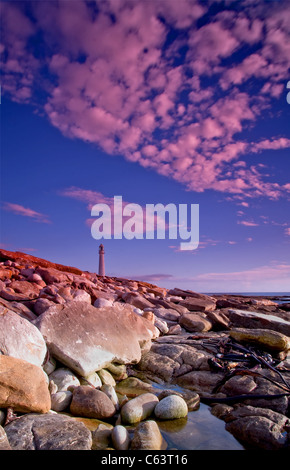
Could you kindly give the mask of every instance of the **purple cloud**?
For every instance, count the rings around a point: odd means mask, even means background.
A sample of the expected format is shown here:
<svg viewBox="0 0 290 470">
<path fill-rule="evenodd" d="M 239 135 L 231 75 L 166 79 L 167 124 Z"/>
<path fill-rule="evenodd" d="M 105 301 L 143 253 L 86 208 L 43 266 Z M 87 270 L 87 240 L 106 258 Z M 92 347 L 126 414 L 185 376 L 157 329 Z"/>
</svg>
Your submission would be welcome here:
<svg viewBox="0 0 290 470">
<path fill-rule="evenodd" d="M 110 0 L 97 3 L 98 13 L 86 2 L 29 2 L 30 17 L 26 15 L 22 3 L 2 3 L 3 26 L 2 60 L 3 90 L 16 101 L 33 103 L 34 87 L 42 87 L 47 95 L 42 108 L 50 122 L 66 136 L 83 140 L 98 145 L 107 153 L 121 155 L 126 159 L 181 183 L 186 189 L 199 192 L 210 190 L 231 194 L 234 199 L 263 196 L 275 199 L 287 194 L 289 182 L 283 185 L 268 181 L 258 165 L 247 165 L 241 157 L 269 149 L 274 150 L 290 148 L 290 138 L 272 135 L 254 143 L 239 139 L 239 133 L 254 125 L 273 100 L 277 100 L 281 95 L 290 65 L 289 27 L 290 21 L 290 2 L 284 1 L 270 5 L 242 2 L 238 12 L 230 8 L 213 15 L 207 24 L 198 27 L 197 21 L 207 10 L 204 3 L 193 0 L 147 0 L 143 2 Z M 33 53 L 30 40 L 40 33 L 48 55 L 42 58 Z M 184 31 L 183 39 L 167 41 L 171 27 Z M 255 78 L 260 87 L 254 96 L 244 86 Z M 246 46 L 250 52 L 239 59 L 233 57 Z M 174 64 L 173 57 L 180 57 L 182 48 L 187 49 L 183 59 Z M 50 72 L 43 76 L 43 67 Z M 204 79 L 210 80 L 205 88 Z"/>
</svg>

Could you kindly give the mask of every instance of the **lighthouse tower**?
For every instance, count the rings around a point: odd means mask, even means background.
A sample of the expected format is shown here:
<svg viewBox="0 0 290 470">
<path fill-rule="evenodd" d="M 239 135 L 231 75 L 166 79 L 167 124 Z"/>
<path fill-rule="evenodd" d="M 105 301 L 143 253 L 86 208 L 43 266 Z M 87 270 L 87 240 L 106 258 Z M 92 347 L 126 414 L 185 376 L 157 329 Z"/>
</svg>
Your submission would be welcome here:
<svg viewBox="0 0 290 470">
<path fill-rule="evenodd" d="M 105 276 L 105 266 L 104 255 L 105 253 L 103 244 L 102 243 L 99 247 L 99 275 L 101 276 Z"/>
</svg>

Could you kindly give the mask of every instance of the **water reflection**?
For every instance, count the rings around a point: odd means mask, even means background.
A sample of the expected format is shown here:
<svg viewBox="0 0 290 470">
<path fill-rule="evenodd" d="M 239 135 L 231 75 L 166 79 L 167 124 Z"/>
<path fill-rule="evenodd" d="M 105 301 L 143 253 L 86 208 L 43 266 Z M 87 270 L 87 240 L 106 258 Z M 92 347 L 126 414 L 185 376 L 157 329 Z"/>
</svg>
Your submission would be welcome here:
<svg viewBox="0 0 290 470">
<path fill-rule="evenodd" d="M 225 422 L 211 414 L 209 406 L 201 403 L 197 410 L 189 412 L 186 418 L 162 421 L 156 420 L 163 436 L 167 443 L 167 450 L 173 449 L 184 450 L 244 450 L 244 448 L 225 428 Z M 166 389 L 182 390 L 179 387 L 173 386 L 166 384 Z M 163 387 L 158 384 L 156 388 L 162 389 Z"/>
<path fill-rule="evenodd" d="M 167 449 L 192 450 L 243 450 L 244 448 L 230 433 L 226 431 L 224 422 L 211 414 L 208 406 L 201 404 L 198 410 L 189 412 L 187 418 L 183 418 L 175 420 L 165 421 L 157 421 L 161 432 L 168 445 Z"/>
</svg>

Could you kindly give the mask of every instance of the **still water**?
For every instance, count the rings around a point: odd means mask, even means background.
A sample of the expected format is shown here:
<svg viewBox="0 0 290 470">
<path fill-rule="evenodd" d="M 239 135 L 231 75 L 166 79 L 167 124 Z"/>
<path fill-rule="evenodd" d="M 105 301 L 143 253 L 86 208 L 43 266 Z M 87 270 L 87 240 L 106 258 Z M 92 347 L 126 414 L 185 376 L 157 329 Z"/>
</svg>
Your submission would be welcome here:
<svg viewBox="0 0 290 470">
<path fill-rule="evenodd" d="M 186 418 L 164 421 L 157 421 L 160 430 L 167 444 L 167 450 L 173 449 L 184 450 L 244 450 L 244 447 L 226 430 L 224 421 L 212 415 L 210 411 L 210 407 L 201 403 L 197 410 L 189 412 Z M 182 390 L 178 387 L 167 384 L 163 387 L 157 383 L 155 388 L 163 389 L 161 388 L 172 389 L 178 391 Z"/>
</svg>

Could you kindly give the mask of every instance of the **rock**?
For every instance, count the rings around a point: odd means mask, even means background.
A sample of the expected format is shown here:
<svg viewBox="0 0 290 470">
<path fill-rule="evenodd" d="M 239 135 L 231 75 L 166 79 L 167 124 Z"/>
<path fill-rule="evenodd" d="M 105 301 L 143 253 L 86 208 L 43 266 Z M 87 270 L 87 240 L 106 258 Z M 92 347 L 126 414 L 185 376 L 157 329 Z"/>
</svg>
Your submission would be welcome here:
<svg viewBox="0 0 290 470">
<path fill-rule="evenodd" d="M 113 305 L 113 301 L 112 299 L 110 300 L 105 298 L 101 298 L 101 297 L 96 299 L 93 305 L 97 308 L 107 307 L 111 307 Z"/>
<path fill-rule="evenodd" d="M 14 290 L 15 293 L 24 295 L 27 298 L 34 298 L 38 296 L 41 287 L 37 284 L 26 281 L 13 281 L 9 286 L 10 288 Z"/>
<path fill-rule="evenodd" d="M 112 417 L 115 413 L 115 407 L 112 402 L 107 395 L 103 392 L 99 390 L 93 388 L 89 386 L 80 386 L 73 389 L 73 394 L 72 401 L 70 407 L 70 412 L 76 416 L 81 416 L 99 419 L 102 420 Z"/>
<path fill-rule="evenodd" d="M 230 415 L 231 421 L 226 424 L 226 430 L 233 434 L 235 438 L 252 448 L 267 450 L 276 450 L 289 449 L 289 430 L 287 437 L 286 429 L 289 428 L 290 420 L 282 415 L 271 410 L 264 410 L 256 407 L 242 406 L 235 409 Z"/>
<path fill-rule="evenodd" d="M 179 322 L 179 324 L 187 330 L 191 332 L 202 332 L 209 331 L 212 327 L 212 323 L 205 318 L 200 315 L 196 314 L 188 313 L 189 314 L 184 314 L 180 317 Z"/>
<path fill-rule="evenodd" d="M 101 391 L 102 391 L 108 396 L 114 405 L 115 406 L 115 410 L 118 411 L 120 407 L 119 406 L 119 402 L 117 394 L 114 387 L 113 386 L 108 384 L 104 384 L 103 386 L 102 384 Z"/>
<path fill-rule="evenodd" d="M 56 362 L 54 358 L 53 357 L 49 357 L 45 362 L 42 367 L 44 371 L 47 375 L 50 375 L 56 368 Z"/>
<path fill-rule="evenodd" d="M 48 299 L 44 298 L 40 298 L 36 300 L 33 306 L 33 309 L 36 315 L 39 316 L 51 307 L 54 306 L 54 302 Z"/>
<path fill-rule="evenodd" d="M 183 389 L 179 391 L 177 391 L 173 389 L 168 389 L 170 390 L 164 389 L 158 396 L 159 402 L 164 398 L 168 396 L 173 395 L 181 397 L 186 403 L 188 408 L 188 411 L 193 411 L 199 408 L 200 404 L 200 399 L 199 395 L 195 392 L 190 390 Z"/>
<path fill-rule="evenodd" d="M 159 329 L 161 333 L 165 334 L 168 333 L 169 329 L 166 322 L 157 317 L 155 317 L 154 322 L 154 326 Z"/>
<path fill-rule="evenodd" d="M 290 321 L 284 320 L 281 318 L 271 314 L 265 314 L 258 312 L 247 311 L 243 310 L 229 309 L 226 314 L 231 322 L 231 328 L 236 328 L 260 329 L 264 329 L 273 330 L 290 337 Z"/>
<path fill-rule="evenodd" d="M 41 368 L 24 360 L 8 356 L 0 355 L 0 408 L 5 408 L 12 407 L 15 411 L 28 412 L 47 413 L 50 409 L 51 405 L 51 400 L 47 383 L 46 375 Z"/>
<path fill-rule="evenodd" d="M 59 270 L 52 268 L 46 268 L 38 267 L 35 269 L 35 273 L 40 275 L 43 280 L 44 280 L 46 284 L 51 284 L 65 282 L 69 281 L 69 279 L 66 273 L 60 272 Z"/>
<path fill-rule="evenodd" d="M 39 274 L 33 272 L 33 273 L 30 274 L 27 279 L 29 282 L 33 282 L 43 287 L 45 286 L 45 283 L 42 278 Z"/>
<path fill-rule="evenodd" d="M 141 423 L 136 427 L 131 443 L 131 450 L 162 450 L 163 439 L 158 426 L 156 422 L 152 420 L 148 420 L 148 421 Z"/>
<path fill-rule="evenodd" d="M 127 292 L 122 295 L 122 298 L 125 302 L 143 310 L 146 308 L 154 308 L 154 304 L 151 303 L 151 302 L 140 295 L 136 293 L 131 292 Z"/>
<path fill-rule="evenodd" d="M 127 378 L 127 376 L 126 365 L 122 364 L 111 363 L 106 366 L 107 370 L 109 370 L 115 379 L 115 380 L 119 381 Z"/>
<path fill-rule="evenodd" d="M 96 308 L 85 302 L 74 302 L 52 307 L 36 319 L 34 323 L 39 329 L 43 336 L 52 355 L 61 362 L 82 376 L 86 376 L 105 367 L 109 362 L 116 362 L 126 364 L 140 362 L 141 352 L 149 349 L 151 345 L 151 339 L 158 336 L 158 331 L 151 323 L 132 312 L 129 306 L 120 306 Z"/>
<path fill-rule="evenodd" d="M 169 308 L 170 309 L 162 308 L 154 308 L 153 312 L 155 316 L 156 316 L 164 320 L 178 321 L 180 315 L 176 310 Z"/>
<path fill-rule="evenodd" d="M 83 378 L 80 378 L 80 384 L 83 385 L 90 385 L 96 388 L 101 388 L 102 384 L 102 381 L 98 374 L 98 373 L 95 372 Z"/>
<path fill-rule="evenodd" d="M 80 385 L 80 381 L 75 375 L 72 371 L 67 368 L 58 368 L 50 374 L 49 379 L 49 380 L 54 382 L 56 384 L 58 392 L 64 391 L 68 391 L 69 387 L 74 386 L 78 386 Z"/>
<path fill-rule="evenodd" d="M 170 326 L 169 331 L 168 329 L 168 334 L 171 335 L 176 335 L 183 334 L 181 333 L 185 330 L 178 324 Z"/>
<path fill-rule="evenodd" d="M 187 416 L 188 412 L 188 408 L 186 403 L 184 399 L 179 396 L 172 394 L 160 400 L 154 409 L 154 413 L 157 419 L 165 420 L 170 419 L 174 419 L 183 418 Z"/>
<path fill-rule="evenodd" d="M 0 297 L 9 301 L 22 302 L 20 301 L 26 300 L 24 301 L 31 299 L 29 298 L 34 298 L 34 296 L 27 297 L 27 295 L 25 294 L 20 293 L 16 293 L 13 289 L 9 287 L 4 287 L 6 288 L 2 288 L 0 292 Z"/>
<path fill-rule="evenodd" d="M 5 411 L 0 409 L 0 423 L 1 427 L 5 422 L 6 418 L 6 412 L 3 412 Z"/>
<path fill-rule="evenodd" d="M 210 311 L 206 312 L 207 319 L 211 322 L 214 329 L 217 330 L 229 330 L 229 326 L 230 322 L 227 316 L 222 312 L 216 310 L 214 311 Z"/>
<path fill-rule="evenodd" d="M 58 412 L 63 411 L 70 406 L 70 405 L 72 398 L 72 392 L 68 391 L 62 391 L 51 394 L 51 409 Z"/>
<path fill-rule="evenodd" d="M 245 376 L 234 376 L 227 380 L 225 384 L 220 388 L 220 393 L 224 393 L 228 396 L 236 396 L 238 395 L 249 394 L 257 388 L 257 385 L 254 380 L 251 376 Z"/>
<path fill-rule="evenodd" d="M 193 371 L 178 377 L 177 377 L 175 381 L 179 386 L 187 388 L 191 390 L 195 391 L 201 395 L 205 393 L 210 393 L 214 388 L 223 378 L 224 374 L 220 373 L 216 373 L 209 371 Z"/>
<path fill-rule="evenodd" d="M 108 426 L 101 423 L 102 424 L 99 424 L 98 428 L 92 432 L 92 450 L 103 450 L 107 449 L 110 445 L 112 431 L 112 427 L 108 427 Z"/>
<path fill-rule="evenodd" d="M 143 382 L 138 378 L 134 377 L 129 377 L 121 381 L 116 384 L 116 392 L 117 392 L 122 395 L 126 395 L 129 397 L 135 397 L 147 392 L 148 393 L 150 393 L 154 391 L 154 387 L 147 383 Z"/>
<path fill-rule="evenodd" d="M 136 312 L 136 310 L 140 310 L 140 313 L 142 315 L 142 316 L 153 324 L 155 324 L 155 316 L 153 312 L 149 311 L 143 312 L 139 309 L 135 309 L 133 310 L 137 313 L 139 313 L 139 312 Z"/>
<path fill-rule="evenodd" d="M 98 371 L 98 374 L 102 382 L 102 384 L 105 384 L 115 386 L 116 384 L 115 380 L 109 371 L 105 369 L 102 369 Z"/>
<path fill-rule="evenodd" d="M 134 398 L 129 401 L 123 406 L 121 410 L 121 414 L 122 422 L 126 424 L 132 424 L 137 423 L 149 417 L 153 412 L 155 407 L 158 402 L 158 398 L 154 394 L 150 393 L 145 393 Z"/>
<path fill-rule="evenodd" d="M 74 291 L 72 295 L 74 301 L 86 302 L 89 304 L 91 304 L 91 298 L 90 294 L 85 291 L 86 290 L 79 289 L 75 291 Z"/>
<path fill-rule="evenodd" d="M 190 311 L 197 311 L 204 312 L 211 311 L 215 310 L 216 306 L 216 302 L 212 300 L 204 299 L 200 299 L 191 297 L 187 297 L 186 299 L 180 302 L 180 305 L 185 307 Z"/>
<path fill-rule="evenodd" d="M 113 445 L 116 450 L 127 450 L 129 449 L 130 441 L 130 436 L 127 430 L 124 426 L 120 425 L 116 425 L 118 426 L 115 426 L 113 430 L 112 429 L 111 437 Z"/>
<path fill-rule="evenodd" d="M 290 303 L 284 303 L 279 306 L 280 308 L 281 309 L 286 311 L 290 311 Z"/>
<path fill-rule="evenodd" d="M 47 349 L 46 344 L 40 332 L 33 324 L 16 313 L 0 305 L 0 353 L 9 356 L 25 360 L 38 366 L 42 365 L 46 355 Z"/>
<path fill-rule="evenodd" d="M 164 356 L 160 354 L 154 352 L 150 350 L 149 352 L 143 355 L 140 361 L 137 366 L 138 370 L 148 372 L 159 377 L 166 382 L 170 382 L 176 367 L 180 367 L 178 363 L 172 359 L 168 357 L 164 358 Z"/>
<path fill-rule="evenodd" d="M 47 414 L 43 415 L 33 414 L 29 414 L 20 417 L 19 419 L 13 421 L 6 426 L 5 429 L 9 442 L 13 450 L 90 450 L 92 445 L 92 440 L 91 433 L 84 424 L 64 415 L 54 414 Z"/>
<path fill-rule="evenodd" d="M 32 321 L 37 318 L 36 317 L 36 316 L 29 307 L 19 302 L 12 301 L 8 301 L 2 298 L 0 298 L 0 305 L 1 307 L 5 307 L 12 311 L 16 313 L 27 320 Z"/>
<path fill-rule="evenodd" d="M 12 450 L 11 446 L 10 445 L 5 431 L 1 425 L 0 426 L 0 451 L 5 450 Z"/>
<path fill-rule="evenodd" d="M 215 299 L 212 297 L 205 294 L 201 294 L 190 290 L 184 290 L 177 288 L 175 288 L 168 291 L 168 296 L 179 297 L 183 298 L 182 299 L 191 297 L 191 298 L 203 300 L 210 302 L 210 301 L 215 302 Z"/>
<path fill-rule="evenodd" d="M 276 331 L 265 329 L 253 329 L 237 328 L 233 329 L 229 332 L 230 336 L 238 341 L 243 342 L 250 343 L 267 350 L 274 351 L 282 351 L 290 349 L 290 343 L 289 338 L 285 335 Z"/>
</svg>

